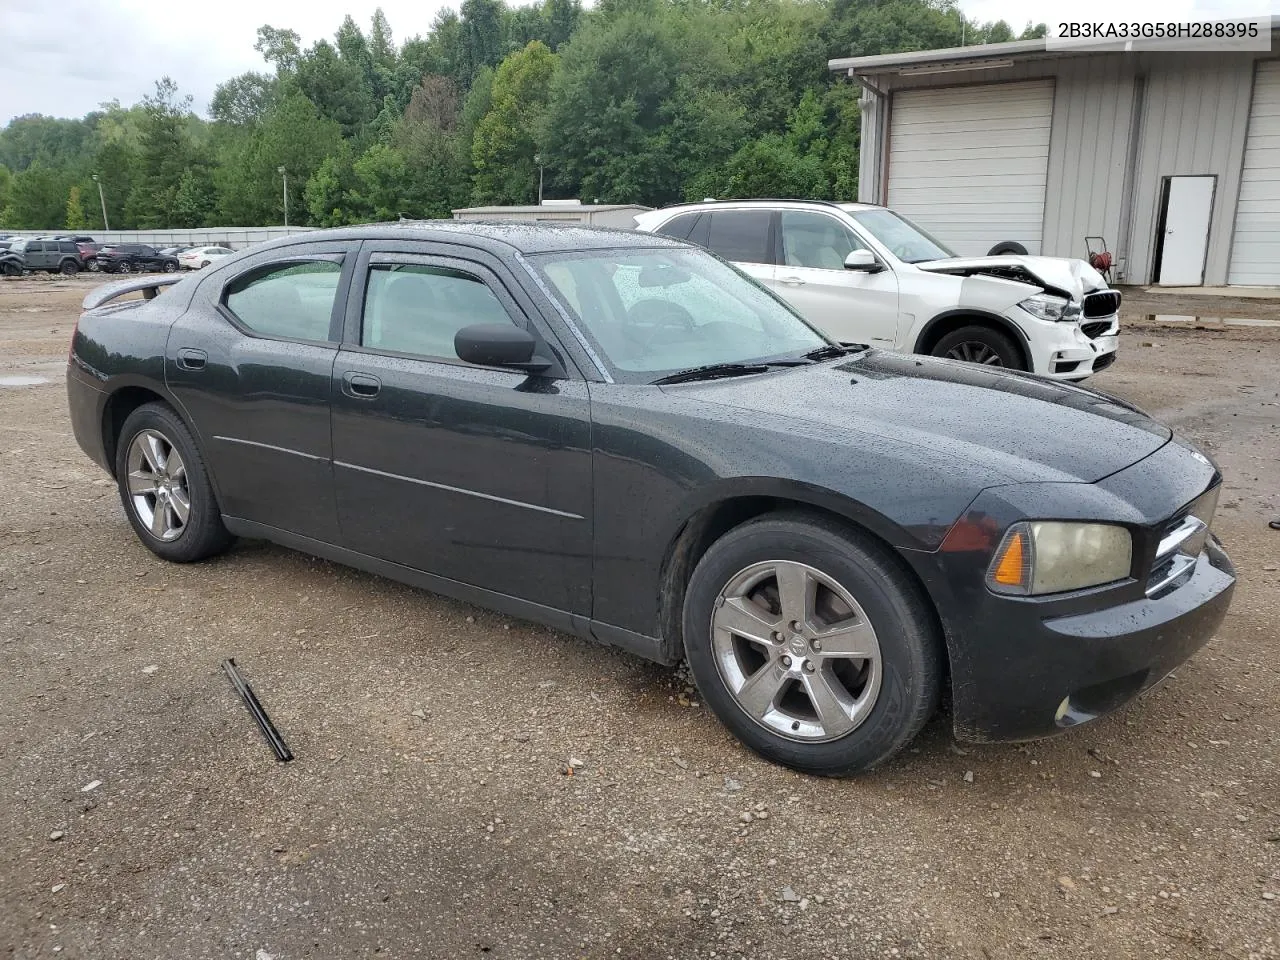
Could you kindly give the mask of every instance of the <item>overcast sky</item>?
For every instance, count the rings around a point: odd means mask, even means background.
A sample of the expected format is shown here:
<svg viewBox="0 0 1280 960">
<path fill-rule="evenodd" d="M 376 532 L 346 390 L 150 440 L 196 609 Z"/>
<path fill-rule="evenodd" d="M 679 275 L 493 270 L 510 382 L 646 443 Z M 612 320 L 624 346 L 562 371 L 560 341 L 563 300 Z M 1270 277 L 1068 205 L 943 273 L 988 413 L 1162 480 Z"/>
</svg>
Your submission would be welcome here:
<svg viewBox="0 0 1280 960">
<path fill-rule="evenodd" d="M 383 6 L 397 40 L 427 31 L 439 8 L 458 5 L 447 0 L 243 0 L 157 2 L 153 0 L 111 0 L 58 6 L 29 0 L 0 0 L 0 126 L 26 112 L 77 117 L 114 98 L 127 105 L 138 101 L 161 75 L 170 75 L 184 92 L 194 96 L 196 110 L 203 114 L 216 85 L 232 75 L 265 67 L 253 46 L 258 26 L 265 23 L 297 30 L 306 45 L 322 37 L 331 37 L 348 11 L 366 28 L 375 7 Z M 1059 20 L 1103 20 L 1123 16 L 1127 21 L 1280 13 L 1280 0 L 1066 0 L 960 0 L 966 16 L 979 21 L 1006 19 L 1017 32 L 1029 21 L 1053 23 Z"/>
</svg>

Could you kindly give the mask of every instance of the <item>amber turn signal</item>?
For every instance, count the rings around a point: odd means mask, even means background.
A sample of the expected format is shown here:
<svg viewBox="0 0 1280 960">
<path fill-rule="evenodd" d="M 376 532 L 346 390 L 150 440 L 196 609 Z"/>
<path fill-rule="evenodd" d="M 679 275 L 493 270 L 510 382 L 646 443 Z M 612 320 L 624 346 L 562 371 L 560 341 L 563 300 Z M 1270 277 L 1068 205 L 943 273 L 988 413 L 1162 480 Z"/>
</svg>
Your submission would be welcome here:
<svg viewBox="0 0 1280 960">
<path fill-rule="evenodd" d="M 1029 592 L 1032 566 L 1031 561 L 1031 546 L 1024 526 L 1015 526 L 1009 530 L 999 548 L 992 563 L 989 576 L 992 586 L 1005 592 L 1024 593 Z"/>
</svg>

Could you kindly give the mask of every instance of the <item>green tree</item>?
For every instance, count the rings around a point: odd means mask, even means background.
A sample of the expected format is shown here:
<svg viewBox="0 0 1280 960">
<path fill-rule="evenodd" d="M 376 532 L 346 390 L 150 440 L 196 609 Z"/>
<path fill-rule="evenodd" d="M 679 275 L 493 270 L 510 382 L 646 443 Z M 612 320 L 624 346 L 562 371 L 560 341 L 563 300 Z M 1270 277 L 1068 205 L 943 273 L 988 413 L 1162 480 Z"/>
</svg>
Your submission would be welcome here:
<svg viewBox="0 0 1280 960">
<path fill-rule="evenodd" d="M 174 224 L 176 194 L 183 174 L 194 161 L 194 151 L 186 124 L 192 98 L 180 96 L 176 84 L 167 76 L 157 82 L 154 94 L 143 99 L 144 113 L 137 158 L 137 174 L 125 204 L 127 218 L 141 228 L 168 228 Z"/>
<path fill-rule="evenodd" d="M 541 41 L 535 40 L 522 50 L 507 57 L 498 67 L 492 84 L 490 108 L 475 128 L 472 155 L 476 171 L 474 177 L 474 200 L 478 203 L 530 203 L 536 199 L 538 171 L 534 156 L 538 153 L 537 133 L 542 127 L 557 63 L 557 56 Z"/>
<path fill-rule="evenodd" d="M 179 183 L 175 198 L 173 224 L 177 227 L 194 228 L 209 226 L 215 206 L 215 199 L 207 172 L 188 169 L 184 173 Z"/>
<path fill-rule="evenodd" d="M 81 202 L 81 188 L 77 185 L 72 185 L 69 191 L 65 211 L 64 227 L 70 230 L 82 230 L 87 228 L 88 224 L 87 218 Z"/>
<path fill-rule="evenodd" d="M 463 0 L 461 7 L 461 33 L 463 60 L 462 68 L 464 72 L 465 81 L 468 85 L 483 67 L 492 67 L 499 63 L 503 56 L 502 35 L 502 12 L 504 8 L 500 0 Z"/>
<path fill-rule="evenodd" d="M 263 57 L 266 62 L 275 66 L 279 73 L 288 73 L 295 69 L 300 56 L 300 34 L 290 29 L 278 29 L 266 24 L 258 28 L 256 41 L 254 47 Z"/>
<path fill-rule="evenodd" d="M 19 229 L 55 229 L 65 219 L 65 209 L 68 187 L 64 176 L 40 163 L 36 163 L 12 177 L 6 216 L 7 225 Z"/>
<path fill-rule="evenodd" d="M 210 114 L 215 122 L 246 126 L 259 122 L 279 96 L 279 82 L 275 77 L 248 71 L 218 85 L 210 104 Z"/>
</svg>

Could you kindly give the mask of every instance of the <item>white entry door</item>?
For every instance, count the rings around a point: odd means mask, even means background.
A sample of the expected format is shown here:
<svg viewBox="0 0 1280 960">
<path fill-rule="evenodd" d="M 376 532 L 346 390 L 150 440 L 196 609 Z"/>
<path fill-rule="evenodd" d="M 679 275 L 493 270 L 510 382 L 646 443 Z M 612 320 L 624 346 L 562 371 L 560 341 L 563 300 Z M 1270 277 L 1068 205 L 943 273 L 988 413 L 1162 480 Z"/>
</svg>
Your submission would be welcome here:
<svg viewBox="0 0 1280 960">
<path fill-rule="evenodd" d="M 1195 286 L 1203 284 L 1203 278 L 1216 177 L 1206 176 L 1174 176 L 1169 178 L 1165 215 L 1160 271 L 1157 283 L 1161 285 L 1184 286 Z"/>
</svg>

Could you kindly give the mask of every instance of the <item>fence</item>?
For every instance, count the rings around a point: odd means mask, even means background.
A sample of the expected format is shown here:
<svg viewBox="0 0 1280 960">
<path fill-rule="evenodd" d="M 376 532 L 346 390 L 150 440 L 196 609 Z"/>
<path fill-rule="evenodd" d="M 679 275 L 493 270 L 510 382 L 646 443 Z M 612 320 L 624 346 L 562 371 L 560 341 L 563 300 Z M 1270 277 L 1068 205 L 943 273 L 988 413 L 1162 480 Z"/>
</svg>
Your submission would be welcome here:
<svg viewBox="0 0 1280 960">
<path fill-rule="evenodd" d="M 81 230 L 1 231 L 15 236 L 30 237 L 61 235 L 93 236 L 94 240 L 105 244 L 118 243 L 145 243 L 156 247 L 221 245 L 236 250 L 258 243 L 309 231 L 316 228 L 303 226 L 273 227 L 223 227 L 192 229 L 109 231 Z"/>
</svg>

